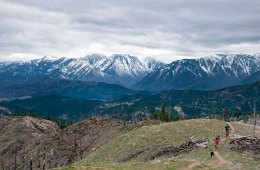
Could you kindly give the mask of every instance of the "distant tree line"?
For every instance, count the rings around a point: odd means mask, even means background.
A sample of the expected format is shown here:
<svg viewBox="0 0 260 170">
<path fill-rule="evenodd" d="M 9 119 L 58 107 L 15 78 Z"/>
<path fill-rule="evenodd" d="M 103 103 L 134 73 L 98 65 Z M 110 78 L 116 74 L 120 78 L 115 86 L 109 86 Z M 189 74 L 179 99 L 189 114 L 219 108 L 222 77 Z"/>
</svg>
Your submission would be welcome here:
<svg viewBox="0 0 260 170">
<path fill-rule="evenodd" d="M 173 114 L 168 111 L 166 111 L 165 106 L 162 106 L 159 112 L 157 112 L 151 115 L 151 119 L 159 120 L 163 122 L 178 121 L 180 118 L 181 117 L 177 114 Z"/>
</svg>

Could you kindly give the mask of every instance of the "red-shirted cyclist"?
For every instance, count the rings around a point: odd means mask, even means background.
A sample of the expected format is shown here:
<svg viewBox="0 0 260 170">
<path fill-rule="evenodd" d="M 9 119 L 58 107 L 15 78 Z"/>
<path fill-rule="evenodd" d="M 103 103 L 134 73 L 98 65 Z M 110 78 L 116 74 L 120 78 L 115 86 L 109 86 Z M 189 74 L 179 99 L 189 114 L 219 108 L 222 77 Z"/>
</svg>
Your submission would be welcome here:
<svg viewBox="0 0 260 170">
<path fill-rule="evenodd" d="M 219 134 L 215 139 L 214 141 L 215 143 L 215 150 L 217 150 L 221 142 L 221 139 Z"/>
</svg>

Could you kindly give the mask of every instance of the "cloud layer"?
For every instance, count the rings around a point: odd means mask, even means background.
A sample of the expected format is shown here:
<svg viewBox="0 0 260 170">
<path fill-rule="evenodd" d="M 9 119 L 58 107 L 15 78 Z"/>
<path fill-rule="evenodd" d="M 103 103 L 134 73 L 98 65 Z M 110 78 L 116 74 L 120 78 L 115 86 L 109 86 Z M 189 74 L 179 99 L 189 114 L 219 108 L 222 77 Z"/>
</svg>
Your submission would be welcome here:
<svg viewBox="0 0 260 170">
<path fill-rule="evenodd" d="M 25 56 L 20 53 L 28 54 L 28 57 L 47 55 L 64 56 L 75 57 L 93 53 L 100 53 L 109 55 L 115 53 L 127 53 L 140 56 L 150 56 L 157 57 L 165 61 L 170 61 L 179 57 L 208 55 L 216 53 L 255 53 L 260 52 L 260 0 L 228 0 L 224 1 L 218 0 L 196 0 L 192 1 L 184 0 L 129 0 L 124 1 L 120 0 L 100 0 L 96 1 L 90 0 L 47 0 L 43 1 L 27 0 L 0 0 L 0 59 L 11 59 L 17 56 Z"/>
</svg>

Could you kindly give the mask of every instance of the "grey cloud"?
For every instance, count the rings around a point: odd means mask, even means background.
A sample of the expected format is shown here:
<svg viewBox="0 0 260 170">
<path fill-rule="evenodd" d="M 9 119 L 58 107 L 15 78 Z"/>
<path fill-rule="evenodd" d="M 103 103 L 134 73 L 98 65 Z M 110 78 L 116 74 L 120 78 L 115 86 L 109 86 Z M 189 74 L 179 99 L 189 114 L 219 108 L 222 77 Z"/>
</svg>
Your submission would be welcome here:
<svg viewBox="0 0 260 170">
<path fill-rule="evenodd" d="M 40 55 L 48 54 L 55 55 L 84 55 L 84 53 L 95 52 L 95 47 L 97 52 L 106 53 L 131 53 L 146 56 L 162 57 L 162 58 L 180 55 L 190 56 L 199 55 L 206 55 L 218 52 L 241 52 L 241 44 L 245 44 L 251 48 L 243 48 L 245 53 L 252 53 L 259 52 L 260 40 L 260 1 L 256 0 L 228 0 L 224 1 L 216 0 L 196 0 L 192 1 L 184 0 L 133 0 L 129 1 L 115 0 L 101 0 L 97 1 L 87 0 L 54 0 L 39 1 L 29 0 L 0 0 L 0 42 L 1 48 L 0 57 L 8 54 L 25 52 Z"/>
</svg>

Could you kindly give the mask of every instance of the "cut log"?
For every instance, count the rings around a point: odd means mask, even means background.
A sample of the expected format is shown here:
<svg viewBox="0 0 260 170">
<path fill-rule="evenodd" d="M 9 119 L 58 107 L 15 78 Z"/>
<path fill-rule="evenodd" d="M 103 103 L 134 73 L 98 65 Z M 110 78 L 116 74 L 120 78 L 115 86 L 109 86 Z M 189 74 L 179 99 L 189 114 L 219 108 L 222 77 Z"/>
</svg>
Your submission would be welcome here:
<svg viewBox="0 0 260 170">
<path fill-rule="evenodd" d="M 250 152 L 257 155 L 260 155 L 260 138 L 245 137 L 241 137 L 241 138 L 232 139 L 229 144 L 230 144 L 230 149 L 233 150 L 241 152 L 248 151 L 246 152 Z"/>
</svg>

